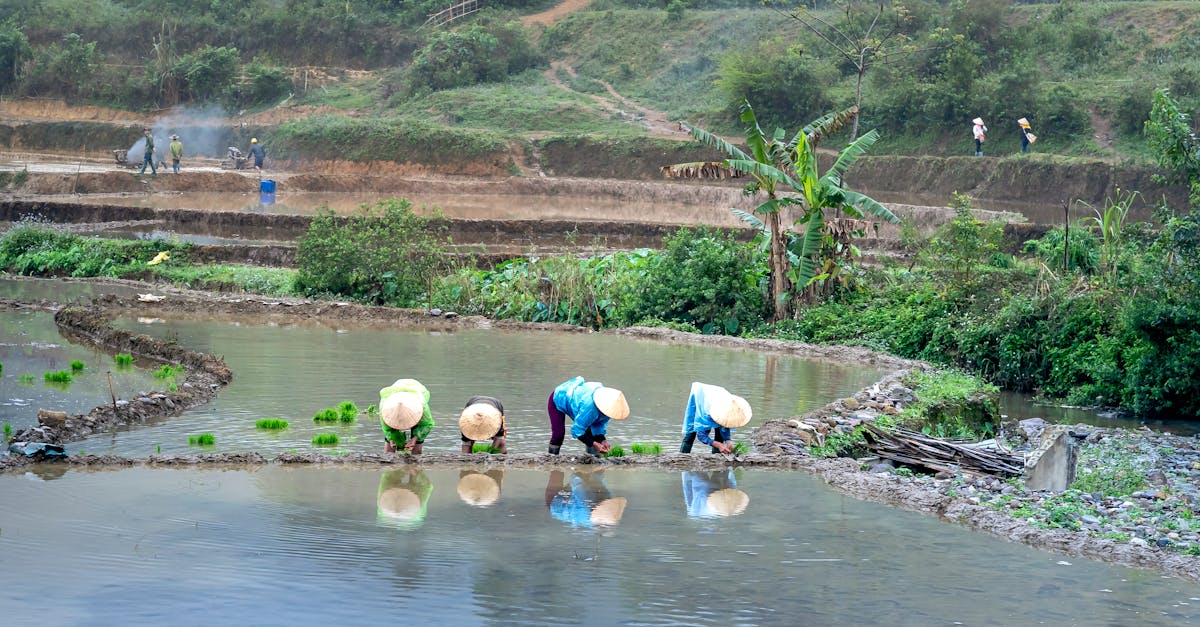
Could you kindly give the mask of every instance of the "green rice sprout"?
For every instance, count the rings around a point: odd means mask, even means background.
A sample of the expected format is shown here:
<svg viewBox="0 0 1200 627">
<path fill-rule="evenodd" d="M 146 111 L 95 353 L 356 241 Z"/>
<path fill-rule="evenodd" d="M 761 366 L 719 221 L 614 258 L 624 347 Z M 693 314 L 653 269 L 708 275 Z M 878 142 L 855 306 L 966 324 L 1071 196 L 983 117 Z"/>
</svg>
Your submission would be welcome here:
<svg viewBox="0 0 1200 627">
<path fill-rule="evenodd" d="M 114 355 L 114 360 L 117 366 L 125 367 L 126 366 L 131 366 L 133 362 L 133 358 L 131 354 L 123 354 L 119 353 Z"/>
<path fill-rule="evenodd" d="M 48 371 L 44 373 L 44 379 L 46 382 L 59 383 L 70 383 L 72 380 L 71 372 L 67 370 L 63 370 L 59 371 Z"/>
<path fill-rule="evenodd" d="M 374 404 L 370 404 L 365 411 L 368 415 L 377 416 L 379 412 L 378 406 Z"/>
<path fill-rule="evenodd" d="M 80 360 L 73 360 L 70 365 L 71 371 L 82 371 L 85 367 L 85 363 Z"/>
<path fill-rule="evenodd" d="M 623 448 L 619 445 L 615 446 L 612 446 L 608 453 L 603 454 L 603 457 L 610 458 L 621 457 L 625 457 L 625 452 Z"/>
<path fill-rule="evenodd" d="M 215 445 L 215 436 L 211 433 L 201 433 L 203 434 L 191 435 L 188 436 L 188 443 L 192 446 L 211 446 Z"/>
<path fill-rule="evenodd" d="M 335 433 L 321 433 L 314 436 L 311 441 L 314 446 L 324 446 L 337 445 L 340 441 L 339 436 Z"/>
<path fill-rule="evenodd" d="M 182 373 L 184 369 L 182 364 L 174 366 L 167 364 L 163 364 L 159 369 L 153 372 L 153 377 L 160 379 L 174 379 L 177 375 Z"/>
<path fill-rule="evenodd" d="M 35 379 L 33 374 L 27 374 L 18 375 L 18 383 L 25 385 L 32 385 Z"/>
<path fill-rule="evenodd" d="M 340 415 L 341 422 L 353 422 L 357 417 L 359 413 L 359 410 L 356 404 L 351 401 L 344 401 L 338 405 L 337 409 Z"/>
<path fill-rule="evenodd" d="M 733 450 L 733 455 L 743 455 L 749 453 L 751 449 L 750 445 L 744 440 L 734 441 Z"/>
<path fill-rule="evenodd" d="M 630 446 L 632 454 L 638 454 L 657 455 L 662 453 L 662 445 L 657 443 L 634 443 Z"/>
<path fill-rule="evenodd" d="M 287 429 L 289 425 L 288 421 L 277 418 L 266 418 L 255 421 L 256 428 L 266 430 L 280 430 Z"/>
<path fill-rule="evenodd" d="M 13 431 L 11 424 L 5 421 L 3 431 L 4 429 L 4 441 L 7 442 L 11 440 Z"/>
<path fill-rule="evenodd" d="M 316 413 L 313 418 L 314 422 L 339 422 L 341 419 L 341 415 L 337 409 L 327 408 Z"/>
<path fill-rule="evenodd" d="M 472 453 L 500 454 L 500 450 L 489 443 L 478 443 L 478 442 L 473 445 Z"/>
</svg>

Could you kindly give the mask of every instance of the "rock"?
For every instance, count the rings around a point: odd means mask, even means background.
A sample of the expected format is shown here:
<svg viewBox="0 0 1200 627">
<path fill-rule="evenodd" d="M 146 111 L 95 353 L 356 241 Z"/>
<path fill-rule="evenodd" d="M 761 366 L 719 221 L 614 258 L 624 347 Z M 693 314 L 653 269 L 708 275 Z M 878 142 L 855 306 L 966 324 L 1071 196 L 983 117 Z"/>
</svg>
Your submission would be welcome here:
<svg viewBox="0 0 1200 627">
<path fill-rule="evenodd" d="M 1150 485 L 1162 487 L 1169 485 L 1169 481 L 1163 472 L 1157 468 L 1147 473 L 1146 477 Z"/>
<path fill-rule="evenodd" d="M 870 473 L 890 473 L 895 468 L 895 464 L 890 460 L 883 460 L 872 465 L 869 470 Z"/>
<path fill-rule="evenodd" d="M 66 424 L 67 416 L 66 412 L 41 409 L 37 413 L 37 418 L 40 424 L 46 426 L 56 428 L 61 428 Z"/>
<path fill-rule="evenodd" d="M 1159 538 L 1154 542 L 1160 547 L 1167 547 L 1172 544 L 1171 540 L 1167 538 Z"/>
<path fill-rule="evenodd" d="M 895 407 L 891 405 L 885 405 L 881 410 L 883 414 L 892 415 L 896 415 L 901 412 Z"/>
<path fill-rule="evenodd" d="M 432 316 L 436 317 L 440 317 L 443 313 L 442 309 L 437 308 L 433 308 L 429 310 L 429 314 Z"/>
<path fill-rule="evenodd" d="M 1083 524 L 1092 525 L 1096 525 L 1100 524 L 1100 520 L 1096 517 L 1089 515 L 1083 515 L 1079 518 Z"/>
<path fill-rule="evenodd" d="M 1146 540 L 1139 537 L 1135 537 L 1130 539 L 1129 543 L 1133 545 L 1142 547 L 1146 547 L 1150 544 Z"/>
<path fill-rule="evenodd" d="M 447 319 L 451 319 L 456 318 L 460 315 L 457 313 L 452 311 L 444 312 L 444 317 Z"/>
<path fill-rule="evenodd" d="M 806 446 L 811 446 L 817 443 L 817 437 L 814 432 L 803 430 L 798 430 L 795 435 L 799 440 L 803 441 Z"/>
<path fill-rule="evenodd" d="M 1037 447 L 1027 458 L 1025 472 L 1025 486 L 1032 490 L 1064 491 L 1075 480 L 1077 457 L 1077 451 L 1068 427 L 1058 425 L 1043 431 Z M 1029 421 L 1022 421 L 1022 425 Z"/>
<path fill-rule="evenodd" d="M 1043 418 L 1031 418 L 1019 421 L 1018 426 L 1024 434 L 1027 440 L 1031 441 L 1035 441 L 1040 435 L 1049 425 Z"/>
<path fill-rule="evenodd" d="M 852 397 L 849 397 L 842 400 L 842 403 L 845 408 L 850 411 L 854 411 L 860 408 L 861 406 L 860 402 L 856 399 Z"/>
</svg>

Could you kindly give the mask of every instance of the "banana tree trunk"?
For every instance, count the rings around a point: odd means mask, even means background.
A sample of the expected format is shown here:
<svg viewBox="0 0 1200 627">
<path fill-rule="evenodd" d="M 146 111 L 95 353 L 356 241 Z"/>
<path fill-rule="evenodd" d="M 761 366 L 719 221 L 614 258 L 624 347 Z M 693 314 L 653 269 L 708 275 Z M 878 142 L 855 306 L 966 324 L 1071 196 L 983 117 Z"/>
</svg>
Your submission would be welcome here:
<svg viewBox="0 0 1200 627">
<path fill-rule="evenodd" d="M 771 276 L 771 296 L 774 307 L 773 321 L 777 322 L 788 318 L 789 308 L 787 270 L 788 266 L 781 223 L 781 218 L 779 210 L 768 214 L 768 224 L 770 231 L 770 254 L 769 265 Z"/>
</svg>

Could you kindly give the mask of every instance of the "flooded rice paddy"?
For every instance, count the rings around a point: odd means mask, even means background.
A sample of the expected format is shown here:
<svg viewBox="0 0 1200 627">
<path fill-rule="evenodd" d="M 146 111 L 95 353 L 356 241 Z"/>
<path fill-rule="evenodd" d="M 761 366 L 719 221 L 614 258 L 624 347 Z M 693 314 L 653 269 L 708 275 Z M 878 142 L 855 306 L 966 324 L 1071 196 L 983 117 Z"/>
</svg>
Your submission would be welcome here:
<svg viewBox="0 0 1200 627">
<path fill-rule="evenodd" d="M 339 434 L 338 450 L 375 452 L 383 449 L 378 419 L 363 414 L 353 423 L 313 423 L 314 413 L 348 400 L 364 410 L 378 401 L 378 391 L 399 378 L 417 378 L 429 388 L 436 426 L 426 443 L 426 450 L 448 452 L 460 449 L 457 418 L 468 397 L 479 394 L 500 397 L 508 419 L 510 452 L 543 453 L 551 435 L 545 405 L 553 386 L 577 374 L 623 390 L 630 401 L 632 417 L 609 425 L 609 436 L 615 443 L 658 442 L 667 450 L 676 448 L 691 381 L 718 383 L 746 397 L 755 409 L 755 418 L 741 435 L 768 418 L 797 415 L 854 392 L 879 378 L 877 368 L 714 347 L 672 345 L 605 334 L 563 333 L 470 329 L 449 333 L 371 325 L 323 326 L 194 319 L 140 319 L 117 320 L 117 327 L 180 343 L 190 349 L 223 357 L 235 378 L 213 401 L 157 425 L 134 427 L 122 432 L 94 436 L 70 446 L 75 451 L 137 455 L 197 451 L 188 445 L 188 434 L 214 433 L 217 445 L 203 449 L 218 452 L 258 451 L 267 454 L 310 449 L 313 435 L 331 432 Z M 256 420 L 280 417 L 291 424 L 284 432 L 265 432 L 255 429 Z"/>
<path fill-rule="evenodd" d="M 992 538 L 928 517 L 842 496 L 808 475 L 762 470 L 686 472 L 635 470 L 493 470 L 489 475 L 455 469 L 262 468 L 218 470 L 128 469 L 94 473 L 44 465 L 24 474 L 0 475 L 0 494 L 21 506 L 0 508 L 0 593 L 7 621 L 19 624 L 199 623 L 358 624 L 405 616 L 404 622 L 456 625 L 584 625 L 940 624 L 1157 625 L 1193 624 L 1200 612 L 1200 586 L 1142 571 L 1060 556 Z"/>
</svg>

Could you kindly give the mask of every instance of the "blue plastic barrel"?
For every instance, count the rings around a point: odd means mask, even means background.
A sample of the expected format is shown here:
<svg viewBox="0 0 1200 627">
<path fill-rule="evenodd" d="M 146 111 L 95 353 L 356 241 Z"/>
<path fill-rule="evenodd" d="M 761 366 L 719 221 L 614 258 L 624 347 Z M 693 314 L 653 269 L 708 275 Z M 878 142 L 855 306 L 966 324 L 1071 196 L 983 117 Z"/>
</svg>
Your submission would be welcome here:
<svg viewBox="0 0 1200 627">
<path fill-rule="evenodd" d="M 260 192 L 260 205 L 270 205 L 275 203 L 275 193 L 271 192 Z"/>
<path fill-rule="evenodd" d="M 276 190 L 276 185 L 275 181 L 271 180 L 261 180 L 260 183 L 260 192 L 267 193 L 274 193 Z"/>
</svg>

